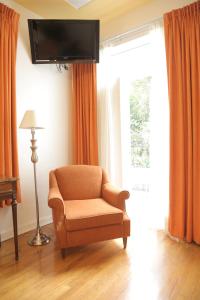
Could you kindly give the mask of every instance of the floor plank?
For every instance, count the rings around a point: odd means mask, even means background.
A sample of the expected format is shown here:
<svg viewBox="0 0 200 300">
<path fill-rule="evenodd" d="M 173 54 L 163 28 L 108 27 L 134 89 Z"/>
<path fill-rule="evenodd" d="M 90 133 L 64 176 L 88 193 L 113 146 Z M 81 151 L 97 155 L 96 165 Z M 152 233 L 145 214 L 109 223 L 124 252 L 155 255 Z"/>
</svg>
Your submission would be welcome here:
<svg viewBox="0 0 200 300">
<path fill-rule="evenodd" d="M 15 263 L 14 256 L 14 248 L 12 239 L 2 243 L 0 250 L 0 299 L 7 300 L 43 299 L 98 300 L 124 300 L 131 299 L 152 300 L 156 299 L 163 300 L 168 299 L 183 300 L 185 299 L 200 300 L 200 247 L 194 244 L 178 243 L 170 239 L 162 231 L 149 230 L 133 233 L 131 238 L 128 239 L 127 250 L 123 249 L 123 240 L 108 241 L 71 249 L 67 253 L 66 258 L 62 258 L 60 252 L 55 245 L 53 227 L 52 225 L 46 225 L 43 229 L 52 239 L 49 245 L 38 247 L 31 247 L 27 244 L 27 240 L 33 235 L 33 231 L 19 236 L 20 257 L 19 261 Z"/>
</svg>

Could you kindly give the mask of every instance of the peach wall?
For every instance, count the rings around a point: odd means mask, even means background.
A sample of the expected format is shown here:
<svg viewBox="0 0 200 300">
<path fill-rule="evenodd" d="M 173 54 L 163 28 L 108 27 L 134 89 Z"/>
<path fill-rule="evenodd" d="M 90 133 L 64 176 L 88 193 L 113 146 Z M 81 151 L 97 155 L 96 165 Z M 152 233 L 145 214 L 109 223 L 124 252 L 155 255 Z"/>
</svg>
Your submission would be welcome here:
<svg viewBox="0 0 200 300">
<path fill-rule="evenodd" d="M 141 26 L 163 16 L 164 13 L 169 11 L 173 9 L 179 8 L 194 2 L 194 0 L 153 0 L 153 1 L 135 9 L 124 15 L 102 25 L 101 30 L 101 40 L 105 40 L 117 35 L 124 33 L 130 30 Z"/>
</svg>

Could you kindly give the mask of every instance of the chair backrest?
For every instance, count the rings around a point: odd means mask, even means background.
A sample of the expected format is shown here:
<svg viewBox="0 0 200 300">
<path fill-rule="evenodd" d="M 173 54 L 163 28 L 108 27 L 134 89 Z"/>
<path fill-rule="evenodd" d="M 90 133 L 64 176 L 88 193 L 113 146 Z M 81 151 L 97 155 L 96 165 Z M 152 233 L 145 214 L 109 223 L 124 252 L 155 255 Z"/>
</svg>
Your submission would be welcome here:
<svg viewBox="0 0 200 300">
<path fill-rule="evenodd" d="M 71 166 L 66 166 L 55 170 L 55 174 L 59 189 L 64 200 L 81 200 L 86 199 L 101 198 L 102 174 L 102 168 L 98 166 L 80 165 L 69 165 Z"/>
</svg>

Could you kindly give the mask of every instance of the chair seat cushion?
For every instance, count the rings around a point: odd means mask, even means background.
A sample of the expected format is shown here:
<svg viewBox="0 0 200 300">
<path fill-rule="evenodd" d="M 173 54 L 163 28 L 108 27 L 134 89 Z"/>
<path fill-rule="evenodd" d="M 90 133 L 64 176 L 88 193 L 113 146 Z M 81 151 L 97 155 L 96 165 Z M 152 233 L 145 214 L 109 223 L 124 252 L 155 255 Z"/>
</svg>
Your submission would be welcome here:
<svg viewBox="0 0 200 300">
<path fill-rule="evenodd" d="M 119 209 L 114 207 L 109 204 L 104 200 L 100 198 L 95 199 L 77 200 L 70 200 L 64 201 L 65 208 L 66 226 L 67 231 L 73 231 L 85 229 L 90 228 L 98 227 L 115 224 L 121 224 L 123 221 L 123 212 Z"/>
</svg>

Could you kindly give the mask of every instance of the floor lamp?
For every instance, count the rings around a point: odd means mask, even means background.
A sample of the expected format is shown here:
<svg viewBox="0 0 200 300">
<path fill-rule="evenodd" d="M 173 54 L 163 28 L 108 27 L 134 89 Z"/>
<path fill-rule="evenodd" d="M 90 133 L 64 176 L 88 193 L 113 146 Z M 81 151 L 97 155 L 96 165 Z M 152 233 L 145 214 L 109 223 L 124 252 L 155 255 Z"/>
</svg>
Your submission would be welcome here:
<svg viewBox="0 0 200 300">
<path fill-rule="evenodd" d="M 28 241 L 29 245 L 34 246 L 44 245 L 49 243 L 50 242 L 50 238 L 44 234 L 43 235 L 42 231 L 40 227 L 39 214 L 39 206 L 37 188 L 36 164 L 38 162 L 38 158 L 36 150 L 37 149 L 35 135 L 35 130 L 39 129 L 43 129 L 43 127 L 39 126 L 39 124 L 35 113 L 33 110 L 30 110 L 26 111 L 20 125 L 20 128 L 25 129 L 30 129 L 32 137 L 31 142 L 31 147 L 30 147 L 32 151 L 31 160 L 33 164 L 34 170 L 34 176 L 35 194 L 36 206 L 37 226 L 36 233 L 32 240 Z"/>
</svg>

